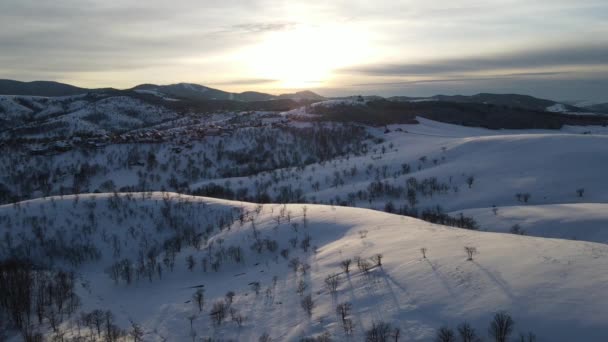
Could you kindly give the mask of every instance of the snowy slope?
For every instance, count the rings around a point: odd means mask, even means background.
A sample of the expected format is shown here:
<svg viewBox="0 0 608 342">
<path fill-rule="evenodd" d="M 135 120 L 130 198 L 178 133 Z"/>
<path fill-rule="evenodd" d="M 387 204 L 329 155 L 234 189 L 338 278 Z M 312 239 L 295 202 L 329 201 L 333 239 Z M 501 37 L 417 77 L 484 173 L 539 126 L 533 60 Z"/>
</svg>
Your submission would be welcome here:
<svg viewBox="0 0 608 342">
<path fill-rule="evenodd" d="M 384 129 L 370 129 L 370 133 L 382 138 L 384 142 L 372 146 L 366 155 L 337 158 L 331 163 L 313 164 L 300 169 L 281 170 L 281 180 L 270 189 L 283 185 L 301 189 L 307 201 L 327 203 L 347 200 L 350 194 L 367 191 L 370 182 L 379 180 L 391 185 L 405 187 L 408 178 L 414 177 L 419 181 L 434 178 L 448 187 L 448 191 L 428 196 L 419 195 L 417 200 L 420 208 L 441 205 L 447 212 L 483 207 L 516 205 L 523 203 L 516 198 L 517 193 L 530 193 L 529 205 L 580 202 L 608 202 L 608 185 L 603 171 L 608 163 L 608 137 L 606 128 L 566 127 L 560 131 L 524 130 L 491 130 L 450 125 L 420 119 L 420 125 L 392 125 L 388 127 L 390 132 L 382 134 Z M 382 210 L 386 202 L 391 200 L 398 206 L 408 204 L 403 192 L 398 196 L 380 196 L 370 201 L 358 197 L 350 204 Z M 262 184 L 273 178 L 276 172 L 265 172 L 252 177 L 232 179 L 254 187 L 252 183 Z M 228 179 L 218 179 L 190 185 L 193 189 L 208 183 L 222 184 Z M 588 189 L 583 199 L 579 198 L 575 192 L 580 188 Z M 470 189 L 466 181 L 468 177 L 473 177 L 474 181 Z M 581 134 L 583 129 L 594 130 L 592 134 Z M 409 166 L 410 172 L 402 172 L 404 163 Z M 320 182 L 319 190 L 314 188 L 315 181 Z M 337 173 L 341 182 L 334 182 Z"/>
<path fill-rule="evenodd" d="M 526 235 L 589 241 L 604 243 L 608 243 L 608 203 L 577 203 L 572 204 L 535 205 L 529 206 L 511 206 L 503 207 L 470 209 L 461 211 L 464 215 L 472 217 L 480 224 L 481 229 L 498 232 L 509 232 L 514 225 L 519 225 Z"/>
<path fill-rule="evenodd" d="M 472 231 L 435 225 L 415 219 L 363 209 L 313 205 L 259 205 L 172 194 L 149 193 L 126 195 L 101 194 L 45 198 L 0 207 L 3 235 L 7 230 L 17 237 L 15 245 L 34 236 L 30 228 L 32 220 L 47 223 L 42 241 L 60 233 L 66 239 L 93 242 L 102 256 L 77 267 L 81 281 L 77 291 L 82 301 L 82 311 L 111 309 L 122 328 L 129 329 L 129 319 L 143 326 L 146 341 L 191 340 L 190 316 L 197 337 L 251 341 L 266 333 L 276 341 L 298 340 L 303 337 L 328 331 L 335 340 L 347 340 L 335 311 L 336 304 L 347 301 L 352 304 L 353 340 L 362 340 L 363 333 L 375 322 L 383 321 L 401 329 L 402 341 L 428 341 L 433 339 L 436 329 L 443 324 L 453 327 L 466 320 L 485 338 L 488 320 L 497 310 L 507 310 L 516 320 L 516 332 L 534 331 L 540 341 L 602 341 L 608 332 L 608 246 L 601 244 Z M 104 271 L 115 260 L 131 258 L 134 263 L 140 251 L 156 250 L 161 260 L 164 240 L 189 228 L 203 237 L 197 242 L 184 244 L 176 256 L 174 272 L 164 268 L 162 279 L 153 274 L 151 282 L 144 277 L 130 285 L 113 282 Z M 366 276 L 353 264 L 349 277 L 342 273 L 335 295 L 329 292 L 324 281 L 329 274 L 341 273 L 340 261 L 358 256 L 366 259 L 379 253 L 383 254 L 382 267 L 372 268 Z M 223 299 L 229 289 L 236 293 L 231 305 L 245 319 L 241 328 L 229 317 L 220 326 L 211 324 L 209 313 L 213 302 Z M 235 247 L 240 247 L 244 257 L 240 264 L 225 257 L 217 272 L 202 269 L 202 258 L 212 260 Z M 302 295 L 310 294 L 315 304 L 310 318 L 300 306 L 301 296 L 295 291 L 301 279 L 307 286 Z M 205 305 L 201 313 L 191 299 L 197 285 L 204 285 Z M 251 248 L 256 240 L 277 242 L 276 249 L 262 248 L 260 254 Z M 304 272 L 290 270 L 287 261 L 296 258 L 311 267 Z M 477 247 L 479 253 L 472 262 L 466 260 L 464 246 Z M 192 254 L 197 263 L 192 271 L 186 270 L 185 258 Z M 296 246 L 300 246 L 310 236 L 310 248 L 292 247 L 290 239 L 297 239 Z M 78 333 L 65 322 L 63 326 L 68 335 Z M 261 292 L 256 295 L 250 284 L 257 281 Z M 113 252 L 113 239 L 120 244 L 118 255 Z M 41 244 L 35 244 L 32 253 L 44 250 Z M 421 258 L 421 247 L 427 248 L 427 259 Z M 289 252 L 287 259 L 278 253 L 284 248 Z"/>
</svg>

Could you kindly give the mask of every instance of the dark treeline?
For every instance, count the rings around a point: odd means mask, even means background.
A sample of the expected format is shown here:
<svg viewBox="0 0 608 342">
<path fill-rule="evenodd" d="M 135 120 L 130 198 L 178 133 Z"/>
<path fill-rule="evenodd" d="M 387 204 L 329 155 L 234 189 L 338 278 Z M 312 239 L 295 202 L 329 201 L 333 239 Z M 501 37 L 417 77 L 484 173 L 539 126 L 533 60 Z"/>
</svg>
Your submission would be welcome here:
<svg viewBox="0 0 608 342">
<path fill-rule="evenodd" d="M 6 327 L 2 327 L 0 323 L 0 329 L 10 328 L 19 330 L 26 341 L 42 340 L 42 336 L 33 327 L 37 324 L 48 323 L 54 331 L 58 330 L 59 324 L 66 318 L 73 314 L 80 305 L 80 301 L 74 292 L 74 286 L 75 278 L 74 273 L 35 267 L 31 261 L 15 259 L 6 259 L 0 262 L 0 318 L 0 322 L 8 322 Z"/>
</svg>

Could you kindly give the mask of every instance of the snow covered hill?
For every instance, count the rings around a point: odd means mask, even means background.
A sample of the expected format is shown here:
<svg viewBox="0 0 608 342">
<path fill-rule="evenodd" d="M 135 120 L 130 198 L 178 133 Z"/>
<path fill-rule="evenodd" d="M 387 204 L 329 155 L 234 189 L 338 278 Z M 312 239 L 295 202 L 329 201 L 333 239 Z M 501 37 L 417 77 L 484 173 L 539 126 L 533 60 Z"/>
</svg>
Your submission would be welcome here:
<svg viewBox="0 0 608 342">
<path fill-rule="evenodd" d="M 290 341 L 327 333 L 334 340 L 362 340 L 367 331 L 383 322 L 398 330 L 403 341 L 431 341 L 440 326 L 453 327 L 467 320 L 485 339 L 488 323 L 496 311 L 506 310 L 515 320 L 515 334 L 533 332 L 540 341 L 602 341 L 608 332 L 608 246 L 602 244 L 473 231 L 436 225 L 415 219 L 363 209 L 306 204 L 262 205 L 164 193 L 83 195 L 45 198 L 0 207 L 1 256 L 28 255 L 39 263 L 77 271 L 74 289 L 82 304 L 71 316 L 65 315 L 57 330 L 62 337 L 97 336 L 94 321 L 77 320 L 96 309 L 111 311 L 112 331 L 123 329 L 148 341 L 179 340 L 207 337 L 217 340 L 255 340 L 264 335 L 278 341 Z M 349 303 L 352 307 L 342 316 L 335 311 L 340 303 Z M 43 333 L 50 337 L 56 335 L 45 318 Z M 464 247 L 474 247 L 478 252 L 468 261 Z M 353 260 L 347 275 L 341 265 L 343 260 Z M 202 290 L 203 302 L 200 308 L 196 290 Z M 347 337 L 344 327 L 352 325 L 352 335 Z M 421 248 L 425 248 L 426 259 L 422 257 Z"/>
<path fill-rule="evenodd" d="M 6 96 L 0 96 L 0 139 L 4 140 L 17 139 L 52 139 L 79 136 L 100 136 L 109 134 L 120 133 L 161 123 L 179 117 L 176 112 L 158 104 L 153 104 L 131 96 L 111 96 L 100 94 L 89 94 L 62 97 Z"/>
<path fill-rule="evenodd" d="M 348 205 L 396 212 L 418 210 L 440 206 L 442 210 L 457 215 L 471 208 L 485 208 L 520 205 L 528 207 L 547 204 L 608 202 L 608 185 L 603 171 L 608 163 L 608 130 L 603 127 L 566 127 L 559 131 L 537 130 L 491 130 L 450 125 L 418 118 L 419 125 L 391 125 L 384 129 L 370 129 L 370 133 L 383 139 L 382 143 L 372 146 L 366 155 L 340 157 L 329 163 L 316 163 L 305 167 L 264 172 L 248 177 L 213 179 L 191 185 L 191 189 L 204 189 L 211 184 L 222 186 L 226 182 L 239 183 L 251 193 L 267 191 L 271 198 L 282 197 L 281 189 L 288 188 L 302 195 L 292 201 Z M 548 237 L 590 239 L 594 241 L 605 233 L 580 234 L 575 223 L 569 227 L 570 231 L 557 230 Z"/>
<path fill-rule="evenodd" d="M 472 217 L 479 223 L 481 229 L 490 231 L 518 233 L 527 235 L 554 238 L 561 238 L 590 241 L 608 244 L 608 203 L 577 203 L 575 204 L 561 204 L 499 207 L 471 209 L 461 211 L 464 215 Z"/>
</svg>

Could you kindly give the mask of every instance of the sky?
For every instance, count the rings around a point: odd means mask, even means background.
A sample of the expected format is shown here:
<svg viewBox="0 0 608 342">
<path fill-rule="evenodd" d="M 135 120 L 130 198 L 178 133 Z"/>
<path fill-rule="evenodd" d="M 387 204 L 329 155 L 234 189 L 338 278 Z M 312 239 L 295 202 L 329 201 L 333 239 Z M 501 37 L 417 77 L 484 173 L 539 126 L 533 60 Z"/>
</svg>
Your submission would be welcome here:
<svg viewBox="0 0 608 342">
<path fill-rule="evenodd" d="M 394 1 L 326 0 L 322 1 L 218 0 L 145 0 L 0 0 L 0 78 L 23 80 L 52 80 L 84 87 L 104 87 L 127 88 L 143 83 L 167 84 L 189 82 L 235 92 L 250 90 L 280 93 L 308 89 L 330 96 L 359 94 L 378 95 L 430 96 L 435 94 L 522 93 L 557 100 L 577 100 L 608 101 L 608 1 L 604 0 L 474 0 Z"/>
</svg>

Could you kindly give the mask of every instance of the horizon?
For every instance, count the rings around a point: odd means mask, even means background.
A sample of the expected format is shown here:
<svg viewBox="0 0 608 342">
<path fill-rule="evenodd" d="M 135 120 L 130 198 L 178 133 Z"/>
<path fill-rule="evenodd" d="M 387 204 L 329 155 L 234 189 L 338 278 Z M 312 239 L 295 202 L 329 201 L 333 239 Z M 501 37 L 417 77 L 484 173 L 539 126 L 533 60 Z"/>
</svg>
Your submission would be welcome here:
<svg viewBox="0 0 608 342">
<path fill-rule="evenodd" d="M 324 3 L 315 1 L 302 3 L 262 0 L 230 1 L 202 5 L 193 1 L 181 1 L 170 4 L 155 1 L 142 4 L 135 1 L 85 1 L 62 0 L 51 3 L 9 0 L 0 5 L 0 45 L 6 47 L 0 57 L 0 78 L 28 81 L 49 80 L 90 88 L 110 87 L 124 90 L 143 83 L 164 84 L 193 83 L 232 92 L 255 91 L 276 94 L 310 90 L 329 97 L 363 94 L 367 95 L 424 97 L 440 94 L 448 95 L 485 93 L 522 94 L 559 101 L 585 100 L 608 101 L 608 38 L 608 5 L 605 1 L 590 0 L 575 3 L 544 0 L 531 4 L 521 0 L 503 0 L 480 4 L 472 0 L 426 3 L 418 1 L 401 2 L 385 0 L 370 5 L 341 2 Z"/>
<path fill-rule="evenodd" d="M 438 96 L 471 96 L 483 94 L 502 95 L 518 95 L 529 96 L 544 100 L 549 100 L 563 103 L 581 101 L 589 101 L 585 99 L 557 99 L 546 97 L 541 97 L 526 93 L 502 92 L 473 91 L 468 93 L 461 93 L 457 92 L 451 93 L 435 93 L 428 95 L 415 95 L 407 94 L 383 95 L 372 93 L 356 93 L 332 96 L 327 95 L 320 91 L 312 89 L 291 89 L 287 88 L 273 92 L 268 92 L 260 91 L 260 93 L 265 93 L 270 95 L 277 96 L 309 91 L 317 94 L 329 99 L 331 98 L 352 97 L 358 96 L 371 97 L 376 96 L 384 98 L 395 97 L 428 98 Z M 122 91 L 126 91 L 141 85 L 148 84 L 159 86 L 163 86 L 183 84 L 193 84 L 217 90 L 224 91 L 236 94 L 254 90 L 232 91 L 228 91 L 222 88 L 210 87 L 203 83 L 179 82 L 175 82 L 163 84 L 154 84 L 149 82 L 136 84 L 132 86 L 124 88 L 106 87 L 105 86 L 90 88 L 74 84 L 66 83 L 54 80 L 38 80 L 26 81 L 10 79 L 0 79 L 0 81 L 12 81 L 25 83 L 40 82 L 53 82 L 89 90 L 102 89 L 106 88 Z"/>
</svg>

